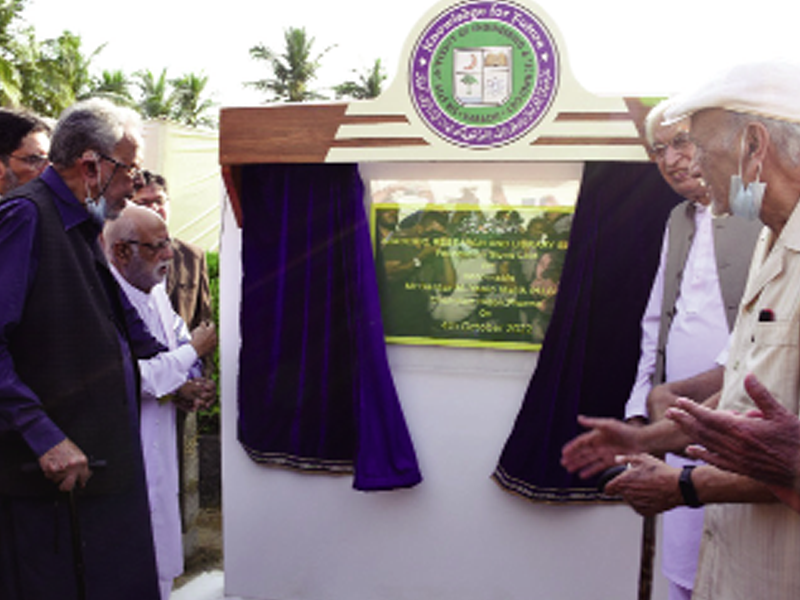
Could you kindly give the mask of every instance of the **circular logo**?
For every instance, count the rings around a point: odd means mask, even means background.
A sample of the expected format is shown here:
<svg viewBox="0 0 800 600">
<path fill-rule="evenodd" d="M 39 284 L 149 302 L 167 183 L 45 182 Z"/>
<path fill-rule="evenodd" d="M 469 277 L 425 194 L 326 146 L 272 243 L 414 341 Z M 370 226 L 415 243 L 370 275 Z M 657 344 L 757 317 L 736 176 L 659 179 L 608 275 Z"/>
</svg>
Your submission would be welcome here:
<svg viewBox="0 0 800 600">
<path fill-rule="evenodd" d="M 558 56 L 555 45 L 547 29 L 529 10 L 511 2 L 478 2 L 455 5 L 443 12 L 430 23 L 419 39 L 411 56 L 409 81 L 413 100 L 418 113 L 430 128 L 449 142 L 474 148 L 488 148 L 510 143 L 529 132 L 547 111 L 556 93 L 559 76 Z"/>
</svg>

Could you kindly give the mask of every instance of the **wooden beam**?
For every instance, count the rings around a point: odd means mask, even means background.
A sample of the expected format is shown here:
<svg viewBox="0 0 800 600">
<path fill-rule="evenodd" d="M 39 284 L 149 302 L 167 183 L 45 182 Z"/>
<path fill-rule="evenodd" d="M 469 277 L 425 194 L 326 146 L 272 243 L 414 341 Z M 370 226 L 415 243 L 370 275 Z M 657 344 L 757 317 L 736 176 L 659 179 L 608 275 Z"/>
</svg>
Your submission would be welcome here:
<svg viewBox="0 0 800 600">
<path fill-rule="evenodd" d="M 334 141 L 337 130 L 344 120 L 347 103 L 318 105 L 306 104 L 281 105 L 267 107 L 225 108 L 220 111 L 220 165 L 230 165 L 273 163 L 322 163 Z"/>
<path fill-rule="evenodd" d="M 222 166 L 222 178 L 225 185 L 237 225 L 241 228 L 243 221 L 241 198 L 241 166 L 237 165 L 230 165 L 226 166 Z"/>
</svg>

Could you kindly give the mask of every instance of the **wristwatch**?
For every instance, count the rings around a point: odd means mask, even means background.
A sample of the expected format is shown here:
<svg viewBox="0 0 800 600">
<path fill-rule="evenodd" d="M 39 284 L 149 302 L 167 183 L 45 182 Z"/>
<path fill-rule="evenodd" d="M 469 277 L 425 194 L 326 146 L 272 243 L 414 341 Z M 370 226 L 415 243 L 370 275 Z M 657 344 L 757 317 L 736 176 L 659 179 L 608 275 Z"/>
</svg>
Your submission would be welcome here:
<svg viewBox="0 0 800 600">
<path fill-rule="evenodd" d="M 683 468 L 679 478 L 679 488 L 684 501 L 685 505 L 692 508 L 698 508 L 704 505 L 698 498 L 696 489 L 692 481 L 692 472 L 696 465 L 685 465 Z"/>
</svg>

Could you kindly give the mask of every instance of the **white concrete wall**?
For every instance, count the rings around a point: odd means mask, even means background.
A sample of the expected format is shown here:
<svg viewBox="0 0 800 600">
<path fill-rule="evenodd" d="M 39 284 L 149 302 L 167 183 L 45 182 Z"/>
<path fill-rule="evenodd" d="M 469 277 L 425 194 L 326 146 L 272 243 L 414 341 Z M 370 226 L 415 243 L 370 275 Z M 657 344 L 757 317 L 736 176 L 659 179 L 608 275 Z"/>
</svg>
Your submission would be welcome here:
<svg viewBox="0 0 800 600">
<path fill-rule="evenodd" d="M 641 521 L 627 506 L 558 506 L 534 504 L 503 491 L 489 479 L 514 421 L 537 358 L 529 353 L 447 348 L 390 346 L 389 360 L 425 480 L 415 489 L 366 494 L 352 490 L 352 478 L 301 474 L 257 465 L 246 456 L 236 440 L 236 386 L 239 333 L 238 314 L 240 290 L 240 234 L 226 200 L 223 221 L 221 272 L 223 447 L 223 511 L 226 596 L 252 600 L 619 600 L 636 599 Z"/>
<path fill-rule="evenodd" d="M 164 120 L 151 120 L 144 123 L 144 167 L 166 177 L 170 199 L 170 210 L 169 223 L 171 236 L 199 245 L 206 251 L 217 251 L 220 234 L 220 194 L 221 178 L 219 164 L 219 135 L 217 131 L 191 128 Z"/>
</svg>

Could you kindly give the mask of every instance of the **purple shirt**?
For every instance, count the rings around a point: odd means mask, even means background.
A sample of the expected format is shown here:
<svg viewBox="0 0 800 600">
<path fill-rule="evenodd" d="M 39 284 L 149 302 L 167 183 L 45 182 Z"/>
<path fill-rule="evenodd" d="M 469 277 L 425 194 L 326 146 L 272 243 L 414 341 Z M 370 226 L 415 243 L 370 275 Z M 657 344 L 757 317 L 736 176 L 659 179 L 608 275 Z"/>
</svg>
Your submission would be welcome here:
<svg viewBox="0 0 800 600">
<path fill-rule="evenodd" d="M 38 232 L 38 211 L 33 202 L 26 198 L 14 198 L 12 194 L 9 198 L 0 202 L 0 323 L 0 432 L 17 431 L 36 455 L 40 456 L 65 439 L 66 435 L 49 418 L 36 394 L 18 377 L 9 348 L 10 339 L 17 324 L 21 321 L 27 296 L 37 271 L 39 255 Z M 123 305 L 124 317 L 130 336 L 131 346 L 125 341 L 124 332 L 119 332 L 129 398 L 133 405 L 136 401 L 136 378 L 131 350 L 138 356 L 147 357 L 162 349 L 149 334 L 126 297 L 117 290 L 108 290 L 120 295 Z M 40 177 L 53 192 L 53 198 L 66 232 L 90 219 L 90 216 L 53 168 L 49 167 Z"/>
</svg>

